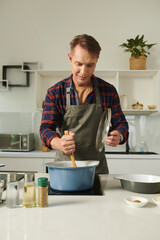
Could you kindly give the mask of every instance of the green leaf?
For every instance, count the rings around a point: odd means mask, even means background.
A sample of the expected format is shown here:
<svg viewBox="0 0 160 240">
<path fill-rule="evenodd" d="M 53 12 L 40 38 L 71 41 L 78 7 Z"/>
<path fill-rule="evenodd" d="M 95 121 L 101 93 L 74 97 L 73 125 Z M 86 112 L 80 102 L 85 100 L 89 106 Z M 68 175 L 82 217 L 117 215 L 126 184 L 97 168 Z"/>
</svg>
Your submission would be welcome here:
<svg viewBox="0 0 160 240">
<path fill-rule="evenodd" d="M 136 43 L 138 41 L 139 37 L 139 35 L 137 35 L 135 39 Z"/>
<path fill-rule="evenodd" d="M 146 45 L 149 50 L 152 46 L 156 45 L 156 43 L 155 43 L 153 44 L 148 44 Z"/>
<path fill-rule="evenodd" d="M 124 47 L 128 48 L 128 44 L 124 43 L 120 45 L 120 47 Z"/>
<path fill-rule="evenodd" d="M 145 56 L 150 53 L 146 51 L 151 48 L 158 43 L 148 44 L 147 45 L 147 41 L 144 41 L 144 35 L 141 36 L 137 35 L 134 40 L 133 38 L 127 39 L 127 43 L 123 43 L 119 46 L 123 48 L 124 48 L 124 52 L 130 52 L 131 54 L 131 56 Z"/>
</svg>

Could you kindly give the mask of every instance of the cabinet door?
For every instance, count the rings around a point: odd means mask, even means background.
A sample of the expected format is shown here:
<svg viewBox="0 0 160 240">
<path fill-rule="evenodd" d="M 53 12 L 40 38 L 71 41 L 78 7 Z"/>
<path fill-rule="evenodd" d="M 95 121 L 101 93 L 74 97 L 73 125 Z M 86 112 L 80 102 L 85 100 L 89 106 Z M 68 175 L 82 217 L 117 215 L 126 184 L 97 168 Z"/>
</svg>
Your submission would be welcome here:
<svg viewBox="0 0 160 240">
<path fill-rule="evenodd" d="M 4 158 L 0 160 L 2 161 L 6 166 L 0 169 L 0 171 L 12 171 L 23 172 L 27 171 L 42 172 L 43 174 L 43 166 L 41 166 L 43 163 L 43 158 Z"/>
<path fill-rule="evenodd" d="M 147 174 L 156 175 L 160 175 L 160 159 L 150 159 L 152 158 L 146 159 L 135 158 L 133 159 L 122 159 L 119 158 L 115 159 L 107 159 L 109 169 L 109 173 L 112 174 L 133 174 L 131 173 L 138 174 Z"/>
<path fill-rule="evenodd" d="M 156 175 L 160 175 L 160 159 L 134 159 L 133 162 L 133 173 L 138 174 L 147 174 Z"/>
<path fill-rule="evenodd" d="M 111 174 L 131 174 L 133 171 L 133 160 L 131 159 L 122 159 L 118 158 L 120 159 L 107 159 L 107 161 L 110 175 Z"/>
</svg>

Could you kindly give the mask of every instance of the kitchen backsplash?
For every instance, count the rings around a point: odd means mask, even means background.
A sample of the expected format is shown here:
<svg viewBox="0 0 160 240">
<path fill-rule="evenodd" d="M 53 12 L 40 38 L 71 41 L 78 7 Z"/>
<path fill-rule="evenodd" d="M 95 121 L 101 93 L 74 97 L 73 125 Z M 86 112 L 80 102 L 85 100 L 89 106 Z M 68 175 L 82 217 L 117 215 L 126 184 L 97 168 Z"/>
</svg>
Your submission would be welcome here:
<svg viewBox="0 0 160 240">
<path fill-rule="evenodd" d="M 32 113 L 28 112 L 24 113 L 16 112 L 12 112 L 14 113 L 0 113 L 0 133 L 19 133 L 32 132 L 32 126 L 31 119 Z"/>
<path fill-rule="evenodd" d="M 148 116 L 143 115 L 133 116 L 126 116 L 129 124 L 129 141 L 130 151 L 140 151 L 141 146 L 142 142 L 144 143 L 143 150 L 147 151 L 151 151 L 155 152 L 160 153 L 160 126 L 159 121 L 160 117 L 160 113 L 155 113 Z M 42 148 L 41 140 L 39 134 L 39 128 L 41 120 L 42 115 L 42 111 L 34 111 L 36 112 L 20 113 L 15 112 L 11 113 L 0 113 L 0 133 L 18 133 L 33 132 L 35 136 L 35 147 L 37 150 Z M 106 151 L 125 151 L 125 144 L 114 148 L 106 146 Z"/>
<path fill-rule="evenodd" d="M 39 128 L 41 120 L 42 112 L 40 111 L 41 112 L 36 111 L 38 112 L 31 112 L 23 113 L 25 112 L 17 113 L 16 112 L 10 113 L 0 113 L 0 133 L 27 133 L 32 132 L 34 133 L 35 141 L 35 149 L 42 149 L 41 138 L 40 140 L 39 132 Z"/>
<path fill-rule="evenodd" d="M 160 117 L 160 113 L 156 113 L 146 116 L 147 115 L 138 116 L 128 116 L 126 117 L 128 121 L 129 125 L 129 142 L 130 150 L 133 151 L 148 151 L 160 153 L 160 130 L 159 125 L 160 127 L 159 121 Z"/>
</svg>

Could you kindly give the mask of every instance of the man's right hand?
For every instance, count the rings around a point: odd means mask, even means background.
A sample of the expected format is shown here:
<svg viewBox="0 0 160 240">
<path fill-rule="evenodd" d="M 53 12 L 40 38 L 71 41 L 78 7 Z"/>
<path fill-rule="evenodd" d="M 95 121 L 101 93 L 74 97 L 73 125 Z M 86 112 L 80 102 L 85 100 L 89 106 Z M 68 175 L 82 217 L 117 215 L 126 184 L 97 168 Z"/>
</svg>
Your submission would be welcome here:
<svg viewBox="0 0 160 240">
<path fill-rule="evenodd" d="M 66 154 L 70 154 L 74 152 L 75 150 L 75 143 L 74 138 L 75 134 L 71 131 L 69 131 L 69 135 L 64 135 L 60 138 L 57 137 L 53 138 L 50 144 L 52 148 L 52 149 L 56 149 L 62 151 Z"/>
</svg>

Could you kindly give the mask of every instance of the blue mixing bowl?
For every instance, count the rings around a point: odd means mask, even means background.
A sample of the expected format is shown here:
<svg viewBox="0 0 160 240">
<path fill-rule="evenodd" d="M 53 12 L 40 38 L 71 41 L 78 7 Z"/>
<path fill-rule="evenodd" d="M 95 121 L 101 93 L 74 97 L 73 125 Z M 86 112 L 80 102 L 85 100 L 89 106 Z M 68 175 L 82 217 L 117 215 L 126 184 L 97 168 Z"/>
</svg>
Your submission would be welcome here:
<svg viewBox="0 0 160 240">
<path fill-rule="evenodd" d="M 56 161 L 48 163 L 42 165 L 48 168 L 49 176 L 50 180 L 50 184 L 51 188 L 52 188 L 59 191 L 83 191 L 92 188 L 94 181 L 95 173 L 95 169 L 96 167 L 99 163 L 99 161 L 76 161 L 76 163 L 77 167 L 72 167 L 72 162 L 70 161 Z"/>
</svg>

